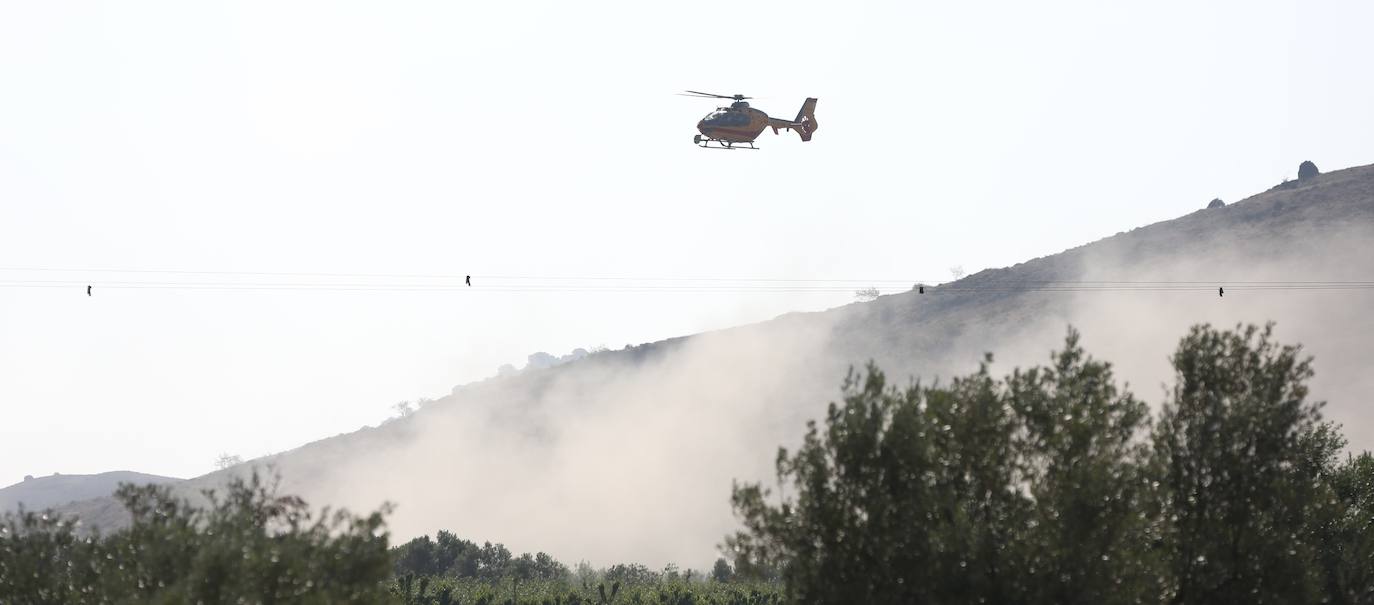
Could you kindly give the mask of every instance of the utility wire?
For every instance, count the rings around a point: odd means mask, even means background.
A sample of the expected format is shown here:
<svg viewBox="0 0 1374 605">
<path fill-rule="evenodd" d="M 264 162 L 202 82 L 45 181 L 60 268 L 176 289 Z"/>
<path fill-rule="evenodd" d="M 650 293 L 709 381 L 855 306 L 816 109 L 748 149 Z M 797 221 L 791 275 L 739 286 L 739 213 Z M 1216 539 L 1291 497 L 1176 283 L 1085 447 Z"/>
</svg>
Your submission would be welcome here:
<svg viewBox="0 0 1374 605">
<path fill-rule="evenodd" d="M 381 284 L 357 283 L 250 283 L 200 282 L 141 282 L 59 281 L 9 282 L 0 280 L 0 288 L 71 288 L 89 285 L 103 289 L 220 290 L 333 291 L 402 291 L 425 292 L 502 293 L 806 293 L 856 293 L 855 288 L 835 286 L 677 286 L 621 285 L 600 286 L 550 285 L 466 287 L 458 284 L 450 285 L 389 283 Z M 1251 284 L 1227 282 L 1216 282 L 1212 284 L 1108 285 L 1045 285 L 1041 284 L 970 286 L 932 286 L 925 289 L 924 294 L 933 295 L 972 293 L 1058 292 L 1211 292 L 1220 287 L 1233 291 L 1349 291 L 1374 290 L 1374 283 L 1277 283 Z M 887 293 L 912 291 L 909 287 Z"/>
<path fill-rule="evenodd" d="M 77 273 L 115 273 L 236 276 L 255 277 L 317 277 L 415 279 L 446 279 L 462 281 L 469 275 L 443 274 L 304 272 L 203 271 L 197 270 L 94 268 L 0 267 L 0 272 L 54 272 Z M 526 275 L 489 275 L 471 274 L 471 278 L 484 280 L 611 281 L 644 281 L 757 282 L 817 282 L 869 284 L 874 283 L 916 283 L 909 279 L 831 279 L 809 278 L 750 278 L 639 276 L 608 276 L 602 275 L 580 276 Z M 926 280 L 926 283 L 933 283 L 939 280 Z"/>
<path fill-rule="evenodd" d="M 983 278 L 975 281 L 962 280 L 940 284 L 937 280 L 897 279 L 747 278 L 719 277 L 624 276 L 474 275 L 477 286 L 467 286 L 467 275 L 383 273 L 211 271 L 164 269 L 40 267 L 0 267 L 0 288 L 63 288 L 88 285 L 108 289 L 337 291 L 488 292 L 521 293 L 629 293 L 636 292 L 687 293 L 857 293 L 856 286 L 892 293 L 916 290 L 925 294 L 947 294 L 985 292 L 1196 292 L 1224 289 L 1235 291 L 1343 291 L 1374 290 L 1374 280 L 1043 280 Z M 45 279 L 60 274 L 80 273 L 105 275 L 114 279 L 81 280 L 73 278 Z M 149 275 L 150 279 L 128 279 L 132 275 Z M 203 276 L 207 279 L 186 279 L 191 276 Z M 7 278 L 5 272 L 22 275 Z"/>
</svg>

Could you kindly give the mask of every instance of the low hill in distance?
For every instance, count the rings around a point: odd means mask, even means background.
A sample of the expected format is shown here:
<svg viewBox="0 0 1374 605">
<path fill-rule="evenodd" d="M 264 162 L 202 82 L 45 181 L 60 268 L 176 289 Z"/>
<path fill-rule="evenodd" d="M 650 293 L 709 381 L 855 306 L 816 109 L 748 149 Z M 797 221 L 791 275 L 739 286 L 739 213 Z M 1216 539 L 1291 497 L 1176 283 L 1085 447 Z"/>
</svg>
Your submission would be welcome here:
<svg viewBox="0 0 1374 605">
<path fill-rule="evenodd" d="M 1232 204 L 1198 211 L 1015 266 L 983 271 L 950 284 L 897 293 L 820 312 L 789 314 L 766 322 L 595 354 L 567 364 L 464 385 L 408 416 L 253 462 L 272 465 L 283 477 L 283 488 L 316 504 L 371 509 L 388 500 L 398 505 L 389 525 L 399 540 L 445 528 L 469 539 L 501 541 L 517 551 L 543 549 L 563 560 L 706 566 L 734 522 L 728 502 L 732 480 L 769 480 L 778 446 L 795 444 L 807 420 L 822 415 L 848 368 L 872 359 L 900 384 L 906 375 L 926 382 L 972 371 L 987 351 L 996 354 L 995 373 L 1048 361 L 1048 351 L 1061 345 L 1068 324 L 1080 328 L 1087 351 L 1112 363 L 1135 392 L 1154 405 L 1172 379 L 1167 358 L 1190 324 L 1209 322 L 1219 326 L 1276 321 L 1280 341 L 1301 343 L 1315 358 L 1314 397 L 1328 400 L 1327 417 L 1341 423 L 1354 449 L 1374 449 L 1374 425 L 1365 409 L 1374 377 L 1368 370 L 1374 329 L 1374 289 L 1306 289 L 1298 282 L 1374 280 L 1374 165 L 1303 178 Z M 119 524 L 121 512 L 108 498 L 67 507 L 94 525 Z M 180 483 L 188 496 L 247 465 Z"/>
<path fill-rule="evenodd" d="M 77 501 L 109 497 L 120 483 L 159 484 L 179 482 L 183 479 L 126 471 L 112 471 L 103 473 L 86 475 L 64 475 L 58 474 L 34 478 L 27 478 L 23 481 L 0 489 L 0 513 L 15 511 L 22 505 L 26 510 L 38 510 L 65 505 Z"/>
</svg>

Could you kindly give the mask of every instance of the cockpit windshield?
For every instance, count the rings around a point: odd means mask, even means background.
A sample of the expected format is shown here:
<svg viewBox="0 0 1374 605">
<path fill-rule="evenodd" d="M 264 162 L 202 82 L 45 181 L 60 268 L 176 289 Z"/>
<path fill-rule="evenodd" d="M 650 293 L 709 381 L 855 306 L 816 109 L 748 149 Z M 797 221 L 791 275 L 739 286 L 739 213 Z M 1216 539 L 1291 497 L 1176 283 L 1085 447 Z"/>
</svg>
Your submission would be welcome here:
<svg viewBox="0 0 1374 605">
<path fill-rule="evenodd" d="M 719 109 L 704 117 L 702 122 L 717 126 L 741 126 L 746 125 L 751 121 L 745 113 L 726 110 L 724 109 Z"/>
</svg>

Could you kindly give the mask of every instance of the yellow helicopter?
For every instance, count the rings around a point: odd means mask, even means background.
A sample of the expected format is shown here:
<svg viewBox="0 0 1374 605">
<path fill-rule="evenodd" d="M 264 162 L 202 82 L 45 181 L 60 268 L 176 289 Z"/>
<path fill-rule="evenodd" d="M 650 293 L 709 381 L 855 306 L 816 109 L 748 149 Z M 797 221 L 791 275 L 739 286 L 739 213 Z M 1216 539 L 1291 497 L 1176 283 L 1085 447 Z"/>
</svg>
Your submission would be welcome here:
<svg viewBox="0 0 1374 605">
<path fill-rule="evenodd" d="M 752 108 L 746 100 L 752 98 L 742 95 L 721 95 L 689 90 L 679 95 L 701 98 L 732 99 L 732 103 L 727 107 L 719 107 L 696 124 L 700 134 L 694 136 L 694 143 L 703 148 L 738 149 L 757 149 L 753 143 L 765 128 L 771 127 L 776 135 L 781 130 L 792 130 L 797 132 L 803 141 L 809 141 L 818 126 L 814 113 L 817 98 L 806 98 L 794 121 L 769 117 L 764 111 Z"/>
</svg>

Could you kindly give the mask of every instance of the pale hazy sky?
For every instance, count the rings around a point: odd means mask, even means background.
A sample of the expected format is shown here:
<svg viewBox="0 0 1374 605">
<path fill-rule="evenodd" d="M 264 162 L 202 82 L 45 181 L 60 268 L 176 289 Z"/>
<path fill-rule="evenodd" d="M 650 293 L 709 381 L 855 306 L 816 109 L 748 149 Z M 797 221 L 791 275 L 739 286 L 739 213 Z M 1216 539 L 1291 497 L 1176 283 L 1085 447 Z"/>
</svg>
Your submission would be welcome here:
<svg viewBox="0 0 1374 605">
<path fill-rule="evenodd" d="M 1309 158 L 1326 170 L 1374 162 L 1373 4 L 1366 2 L 933 3 L 795 2 L 0 2 L 0 267 L 94 268 L 336 273 L 873 279 L 944 279 L 954 264 L 969 270 L 1009 265 L 1269 188 Z M 221 451 L 253 458 L 381 421 L 398 400 L 437 396 L 535 352 L 642 342 L 847 303 L 847 294 L 500 292 L 469 292 L 342 292 L 101 289 L 100 281 L 161 276 L 0 271 L 0 279 L 91 280 L 97 288 L 0 288 L 0 486 L 34 475 L 126 469 L 185 477 L 208 472 Z M 690 145 L 695 122 L 715 104 L 672 95 L 684 88 L 756 95 L 755 107 L 791 118 L 805 96 L 819 97 L 814 141 L 766 133 L 757 152 L 703 151 Z"/>
</svg>

